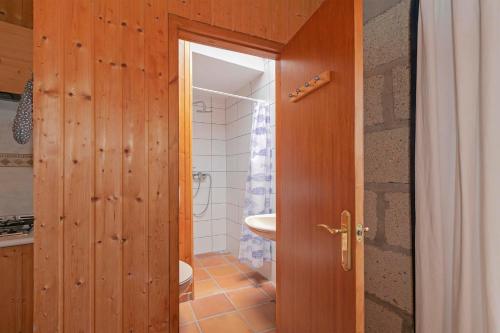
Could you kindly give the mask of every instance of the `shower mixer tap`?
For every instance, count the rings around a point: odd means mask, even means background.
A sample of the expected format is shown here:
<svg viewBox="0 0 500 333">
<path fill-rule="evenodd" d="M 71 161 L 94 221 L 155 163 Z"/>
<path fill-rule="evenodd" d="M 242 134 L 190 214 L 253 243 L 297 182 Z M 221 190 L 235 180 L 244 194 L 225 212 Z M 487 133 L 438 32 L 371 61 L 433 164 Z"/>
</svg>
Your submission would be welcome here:
<svg viewBox="0 0 500 333">
<path fill-rule="evenodd" d="M 208 175 L 205 173 L 198 171 L 200 172 L 193 172 L 192 176 L 194 180 L 198 182 L 204 182 Z"/>
</svg>

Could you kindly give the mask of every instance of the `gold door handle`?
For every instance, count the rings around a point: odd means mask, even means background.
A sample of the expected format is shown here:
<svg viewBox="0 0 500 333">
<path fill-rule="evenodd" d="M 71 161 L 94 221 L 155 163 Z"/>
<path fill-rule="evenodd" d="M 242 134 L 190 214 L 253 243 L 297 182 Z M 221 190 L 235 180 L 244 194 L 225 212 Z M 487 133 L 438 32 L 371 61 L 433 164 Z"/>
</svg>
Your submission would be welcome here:
<svg viewBox="0 0 500 333">
<path fill-rule="evenodd" d="M 335 235 L 340 234 L 347 233 L 347 230 L 343 228 L 339 229 L 333 228 L 325 224 L 317 224 L 316 226 L 320 228 L 323 228 L 327 230 L 330 234 Z"/>
<path fill-rule="evenodd" d="M 352 249 L 351 240 L 351 215 L 349 211 L 345 210 L 341 213 L 341 228 L 339 229 L 331 227 L 325 224 L 319 224 L 315 227 L 326 229 L 330 234 L 335 235 L 341 235 L 341 250 L 342 266 L 345 271 L 351 270 L 352 266 L 351 253 Z"/>
</svg>

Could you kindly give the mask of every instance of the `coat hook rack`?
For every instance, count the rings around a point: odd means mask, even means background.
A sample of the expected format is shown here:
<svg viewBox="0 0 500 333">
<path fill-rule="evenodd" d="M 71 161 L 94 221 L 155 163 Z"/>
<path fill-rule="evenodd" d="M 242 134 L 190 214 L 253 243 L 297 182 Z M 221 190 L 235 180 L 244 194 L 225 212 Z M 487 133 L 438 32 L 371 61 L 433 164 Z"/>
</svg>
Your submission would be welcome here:
<svg viewBox="0 0 500 333">
<path fill-rule="evenodd" d="M 327 70 L 315 76 L 309 81 L 304 83 L 304 85 L 296 89 L 294 93 L 288 93 L 289 101 L 293 103 L 303 98 L 314 91 L 325 85 L 331 81 L 331 71 Z"/>
</svg>

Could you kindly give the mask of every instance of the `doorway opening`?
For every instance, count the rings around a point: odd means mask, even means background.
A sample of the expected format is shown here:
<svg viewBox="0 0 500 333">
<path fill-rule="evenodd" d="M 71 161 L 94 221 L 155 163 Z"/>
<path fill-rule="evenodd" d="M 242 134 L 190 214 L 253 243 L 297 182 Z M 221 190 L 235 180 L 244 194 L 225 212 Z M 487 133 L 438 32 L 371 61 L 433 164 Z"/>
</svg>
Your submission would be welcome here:
<svg viewBox="0 0 500 333">
<path fill-rule="evenodd" d="M 245 222 L 245 217 L 265 214 L 272 217 L 276 210 L 276 173 L 275 60 L 179 40 L 179 154 L 180 203 L 179 208 L 180 308 L 180 332 L 273 332 L 276 328 L 276 260 L 275 231 L 267 234 L 258 229 L 250 229 Z"/>
</svg>

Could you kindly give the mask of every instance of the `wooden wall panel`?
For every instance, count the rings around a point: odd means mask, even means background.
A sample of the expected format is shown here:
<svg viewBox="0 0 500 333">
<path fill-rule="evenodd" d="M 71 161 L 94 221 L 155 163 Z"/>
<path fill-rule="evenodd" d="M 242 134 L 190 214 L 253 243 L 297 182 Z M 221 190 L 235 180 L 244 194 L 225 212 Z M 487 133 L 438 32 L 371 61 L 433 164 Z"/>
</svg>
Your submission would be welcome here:
<svg viewBox="0 0 500 333">
<path fill-rule="evenodd" d="M 63 0 L 38 0 L 35 5 L 34 54 L 34 71 L 36 80 L 34 82 L 34 131 L 33 135 L 34 169 L 34 209 L 37 222 L 35 226 L 34 271 L 35 276 L 34 285 L 34 332 L 63 332 L 63 326 L 63 227 L 63 175 L 64 115 L 64 62 L 62 33 L 63 29 L 63 16 L 59 14 Z"/>
<path fill-rule="evenodd" d="M 149 183 L 149 253 L 149 333 L 169 333 L 170 323 L 169 313 L 171 296 L 176 297 L 165 278 L 170 275 L 169 266 L 169 260 L 172 256 L 169 251 L 170 242 L 169 199 L 168 140 L 168 107 L 169 103 L 168 94 L 168 40 L 167 3 L 163 0 L 150 0 L 145 12 L 146 72 L 146 92 L 149 122 L 148 135 L 149 153 L 148 157 Z M 174 252 L 172 261 L 177 259 Z"/>
<path fill-rule="evenodd" d="M 33 332 L 33 300 L 34 282 L 33 273 L 34 269 L 33 264 L 33 244 L 22 245 L 22 277 L 21 281 L 22 285 L 22 315 L 21 332 L 24 333 L 24 332 L 29 333 Z"/>
<path fill-rule="evenodd" d="M 96 34 L 94 39 L 95 55 L 94 59 L 95 73 L 95 154 L 96 158 L 95 173 L 95 196 L 93 201 L 95 205 L 95 294 L 100 296 L 95 298 L 95 326 L 106 332 L 121 332 L 123 319 L 122 305 L 123 273 L 122 262 L 123 258 L 122 207 L 122 153 L 123 149 L 122 138 L 123 99 L 122 70 L 122 21 L 121 0 L 96 0 L 94 21 Z"/>
<path fill-rule="evenodd" d="M 243 33 L 250 35 L 283 43 L 288 41 L 317 9 L 324 0 L 208 0 L 168 0 L 168 11 L 173 14 L 215 26 Z"/>
<path fill-rule="evenodd" d="M 232 29 L 234 20 L 235 19 L 233 13 L 234 9 L 233 9 L 236 5 L 234 0 L 212 0 L 213 11 L 212 15 L 212 19 L 213 25 L 226 29 Z"/>
<path fill-rule="evenodd" d="M 1 315 L 0 326 L 0 332 L 33 333 L 33 247 L 30 243 L 29 245 L 23 245 L 0 248 L 0 270 L 1 274 L 0 295 L 0 311 Z"/>
<path fill-rule="evenodd" d="M 64 264 L 64 306 L 72 311 L 64 311 L 64 330 L 70 332 L 93 332 L 94 298 L 94 216 L 92 200 L 94 193 L 94 135 L 93 112 L 94 108 L 93 93 L 93 3 L 86 0 L 76 0 L 74 1 L 64 1 L 65 27 L 63 35 L 64 51 L 64 95 L 64 131 L 65 135 L 64 148 Z"/>
<path fill-rule="evenodd" d="M 22 278 L 22 258 L 19 247 L 9 247 L 7 248 L 0 248 L 0 266 L 2 269 L 2 282 L 0 285 L 0 298 L 2 301 L 0 305 L 0 310 L 2 314 L 2 320 L 0 320 L 0 332 L 17 332 L 20 328 L 21 320 L 20 316 L 21 312 L 20 302 L 22 290 L 22 286 L 20 282 Z"/>
<path fill-rule="evenodd" d="M 29 28 L 33 28 L 33 0 L 0 0 L 0 21 L 4 21 L 10 23 L 22 26 Z"/>
<path fill-rule="evenodd" d="M 145 1 L 131 1 L 123 4 L 122 36 L 123 40 L 122 56 L 123 82 L 123 176 L 123 284 L 124 291 L 123 310 L 124 330 L 128 332 L 142 332 L 147 331 L 148 323 L 148 186 L 147 149 L 148 139 L 147 118 L 148 114 L 145 96 L 145 54 L 144 19 Z"/>
<path fill-rule="evenodd" d="M 177 31 L 174 24 L 179 24 L 178 18 L 168 18 L 168 12 L 197 20 L 189 28 L 221 36 L 225 42 L 237 42 L 248 37 L 240 46 L 247 49 L 253 47 L 275 55 L 281 44 L 258 38 L 257 34 L 282 38 L 288 35 L 289 29 L 281 25 L 270 29 L 271 14 L 260 17 L 255 12 L 286 8 L 286 3 L 272 4 L 262 1 L 244 8 L 255 13 L 245 13 L 238 4 L 221 0 L 191 1 L 138 0 L 38 0 L 35 4 L 35 113 L 35 213 L 37 217 L 35 257 L 35 332 L 176 332 L 179 324 L 178 301 L 179 215 L 179 92 Z M 218 25 L 234 30 L 234 26 L 242 23 L 241 30 L 254 37 L 219 29 Z M 221 12 L 217 6 L 225 4 L 231 6 Z M 277 16 L 288 22 L 286 15 Z"/>
<path fill-rule="evenodd" d="M 27 80 L 31 78 L 33 63 L 33 34 L 32 30 L 16 25 L 0 21 L 0 84 L 0 92 L 21 93 Z"/>
</svg>

